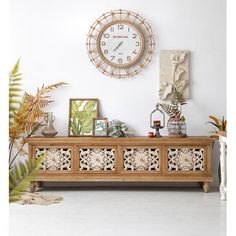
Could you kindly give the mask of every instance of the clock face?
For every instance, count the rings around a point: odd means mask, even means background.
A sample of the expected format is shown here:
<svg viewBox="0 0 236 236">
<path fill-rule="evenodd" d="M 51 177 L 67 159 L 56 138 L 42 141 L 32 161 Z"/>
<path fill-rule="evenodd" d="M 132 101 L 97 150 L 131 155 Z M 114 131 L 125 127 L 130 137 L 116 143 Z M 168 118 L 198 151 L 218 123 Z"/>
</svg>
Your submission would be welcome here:
<svg viewBox="0 0 236 236">
<path fill-rule="evenodd" d="M 144 50 L 144 38 L 142 33 L 137 26 L 135 26 L 126 22 L 119 21 L 114 23 L 110 24 L 101 31 L 98 37 L 98 48 L 102 57 L 106 63 L 110 64 L 118 68 L 125 68 L 130 66 L 136 63 L 142 55 Z"/>
</svg>

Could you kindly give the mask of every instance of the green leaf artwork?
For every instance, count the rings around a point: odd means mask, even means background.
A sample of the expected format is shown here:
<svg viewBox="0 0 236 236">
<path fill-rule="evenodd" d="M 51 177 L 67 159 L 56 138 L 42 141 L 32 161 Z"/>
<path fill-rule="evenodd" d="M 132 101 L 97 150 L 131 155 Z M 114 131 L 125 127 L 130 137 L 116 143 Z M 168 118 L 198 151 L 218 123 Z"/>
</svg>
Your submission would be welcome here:
<svg viewBox="0 0 236 236">
<path fill-rule="evenodd" d="M 99 117 L 98 116 L 98 99 L 70 99 L 70 119 L 69 136 L 85 136 L 92 135 L 93 125 L 93 118 Z"/>
</svg>

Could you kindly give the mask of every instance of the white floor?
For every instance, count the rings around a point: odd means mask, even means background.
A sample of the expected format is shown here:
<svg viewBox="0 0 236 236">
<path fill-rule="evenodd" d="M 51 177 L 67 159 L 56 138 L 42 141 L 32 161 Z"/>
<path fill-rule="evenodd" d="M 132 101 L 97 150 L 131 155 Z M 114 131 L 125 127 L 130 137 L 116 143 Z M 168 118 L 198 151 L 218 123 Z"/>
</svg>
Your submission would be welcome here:
<svg viewBox="0 0 236 236">
<path fill-rule="evenodd" d="M 65 198 L 61 203 L 47 206 L 25 205 L 10 204 L 10 236 L 127 236 L 157 236 L 226 236 L 226 202 L 220 201 L 218 190 L 212 190 L 208 193 L 204 193 L 201 189 L 197 188 L 127 188 L 97 188 L 93 187 L 87 188 L 57 188 L 46 188 L 40 193 L 51 195 L 61 196 Z"/>
</svg>

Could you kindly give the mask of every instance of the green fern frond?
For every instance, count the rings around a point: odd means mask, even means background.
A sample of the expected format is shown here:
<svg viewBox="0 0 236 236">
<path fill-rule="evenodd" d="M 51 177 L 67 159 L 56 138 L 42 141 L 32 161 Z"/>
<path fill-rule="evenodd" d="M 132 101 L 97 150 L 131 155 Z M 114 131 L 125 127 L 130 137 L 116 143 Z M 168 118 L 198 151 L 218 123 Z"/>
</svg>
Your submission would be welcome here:
<svg viewBox="0 0 236 236">
<path fill-rule="evenodd" d="M 17 107 L 12 105 L 10 106 L 9 107 L 9 111 L 16 111 L 17 109 Z M 15 115 L 11 113 L 10 115 Z"/>
<path fill-rule="evenodd" d="M 171 104 L 174 106 L 178 106 L 178 101 L 176 100 L 171 100 Z"/>
<path fill-rule="evenodd" d="M 21 86 L 22 84 L 14 81 L 10 84 L 13 86 Z M 19 80 L 21 79 L 20 77 Z"/>
<path fill-rule="evenodd" d="M 20 104 L 21 102 L 21 101 L 15 98 L 9 98 L 9 103 L 14 104 L 12 103 L 16 104 Z"/>
<path fill-rule="evenodd" d="M 20 59 L 18 59 L 11 72 L 13 74 L 17 74 L 17 73 L 19 69 Z"/>
<path fill-rule="evenodd" d="M 40 158 L 36 159 L 29 159 L 24 162 L 26 163 L 21 162 L 20 161 L 18 165 L 16 165 L 14 169 L 9 171 L 9 202 L 13 202 L 17 200 L 27 191 L 28 191 L 30 184 L 30 182 L 35 180 L 36 176 L 35 178 L 34 172 L 40 168 L 41 163 L 43 160 L 45 156 L 43 154 Z"/>
<path fill-rule="evenodd" d="M 173 100 L 177 102 L 181 105 L 183 105 L 187 104 L 183 94 L 180 92 L 175 88 L 174 87 Z"/>
<path fill-rule="evenodd" d="M 182 93 L 180 92 L 175 88 L 174 87 L 173 96 L 171 100 L 169 105 L 165 103 L 159 104 L 161 108 L 168 116 L 172 117 L 181 118 L 182 112 L 182 105 L 188 104 L 187 103 Z"/>
<path fill-rule="evenodd" d="M 163 103 L 164 104 L 159 104 L 161 108 L 167 115 L 171 117 L 174 116 L 175 116 L 175 115 L 177 111 L 177 107 L 171 104 L 167 104 Z"/>
<path fill-rule="evenodd" d="M 11 124 L 14 117 L 14 113 L 18 110 L 20 102 L 21 102 L 19 98 L 23 97 L 22 96 L 21 93 L 22 89 L 21 88 L 21 83 L 18 81 L 21 81 L 21 73 L 17 72 L 19 71 L 20 59 L 16 62 L 16 63 L 12 69 L 9 73 L 9 112 L 10 116 L 9 123 Z"/>
<path fill-rule="evenodd" d="M 22 91 L 22 89 L 16 87 L 12 87 L 8 90 L 11 91 L 15 92 L 17 91 L 20 92 L 18 91 Z M 12 83 L 11 86 L 14 86 Z"/>
<path fill-rule="evenodd" d="M 18 93 L 12 92 L 11 92 L 9 88 L 9 96 L 10 98 L 17 97 L 22 97 L 22 95 Z"/>
</svg>

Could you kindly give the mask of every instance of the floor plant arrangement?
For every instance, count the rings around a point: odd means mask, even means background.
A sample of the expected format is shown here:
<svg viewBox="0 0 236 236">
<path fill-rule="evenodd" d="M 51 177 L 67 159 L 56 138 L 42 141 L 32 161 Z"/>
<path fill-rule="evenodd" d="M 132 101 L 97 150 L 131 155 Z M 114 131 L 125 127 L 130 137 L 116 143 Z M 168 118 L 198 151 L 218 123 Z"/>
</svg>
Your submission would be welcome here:
<svg viewBox="0 0 236 236">
<path fill-rule="evenodd" d="M 65 84 L 64 82 L 61 82 L 47 86 L 43 86 L 37 89 L 36 95 L 32 95 L 26 92 L 22 94 L 21 84 L 22 76 L 19 70 L 20 60 L 18 60 L 9 74 L 9 200 L 10 202 L 18 200 L 22 195 L 25 192 L 29 189 L 30 181 L 32 181 L 34 171 L 38 169 L 43 157 L 42 157 L 37 160 L 30 160 L 28 159 L 23 162 L 16 159 L 21 156 L 27 153 L 24 152 L 25 138 L 30 137 L 40 130 L 44 126 L 42 120 L 45 115 L 44 109 L 52 102 L 48 93 L 53 90 Z"/>
<path fill-rule="evenodd" d="M 14 202 L 19 200 L 23 194 L 28 191 L 31 180 L 32 182 L 35 178 L 32 172 L 39 169 L 40 165 L 44 158 L 44 156 L 42 156 L 42 157 L 36 160 L 37 159 L 27 159 L 24 163 L 20 161 L 17 165 L 14 166 L 14 169 L 9 171 L 9 202 Z"/>
</svg>

